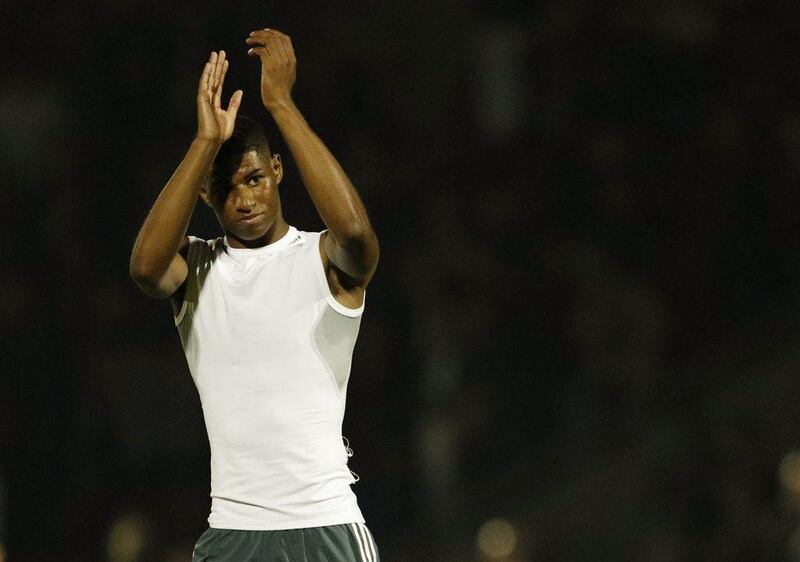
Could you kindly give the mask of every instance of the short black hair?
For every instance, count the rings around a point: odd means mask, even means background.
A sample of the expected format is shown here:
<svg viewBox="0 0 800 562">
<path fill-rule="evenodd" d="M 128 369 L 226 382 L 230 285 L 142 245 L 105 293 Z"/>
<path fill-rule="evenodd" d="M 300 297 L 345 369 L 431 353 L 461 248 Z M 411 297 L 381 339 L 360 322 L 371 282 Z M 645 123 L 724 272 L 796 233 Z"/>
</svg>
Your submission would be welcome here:
<svg viewBox="0 0 800 562">
<path fill-rule="evenodd" d="M 221 186 L 228 184 L 232 175 L 238 167 L 243 154 L 254 150 L 270 159 L 272 155 L 264 128 L 260 123 L 249 117 L 240 114 L 236 117 L 233 135 L 220 148 L 212 166 L 211 177 L 211 184 Z"/>
</svg>

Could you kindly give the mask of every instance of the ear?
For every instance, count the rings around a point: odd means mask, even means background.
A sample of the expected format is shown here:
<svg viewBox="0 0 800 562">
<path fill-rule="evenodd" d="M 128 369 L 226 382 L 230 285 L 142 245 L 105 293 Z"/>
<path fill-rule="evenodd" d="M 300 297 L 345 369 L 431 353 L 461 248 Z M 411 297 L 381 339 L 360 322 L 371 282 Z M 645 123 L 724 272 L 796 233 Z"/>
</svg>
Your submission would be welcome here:
<svg viewBox="0 0 800 562">
<path fill-rule="evenodd" d="M 201 187 L 199 194 L 201 199 L 207 206 L 211 207 L 211 204 L 209 200 L 209 196 L 207 186 L 205 186 L 205 185 Z"/>
<path fill-rule="evenodd" d="M 272 157 L 271 161 L 271 165 L 277 185 L 281 183 L 283 176 L 283 169 L 280 154 L 275 153 Z"/>
</svg>

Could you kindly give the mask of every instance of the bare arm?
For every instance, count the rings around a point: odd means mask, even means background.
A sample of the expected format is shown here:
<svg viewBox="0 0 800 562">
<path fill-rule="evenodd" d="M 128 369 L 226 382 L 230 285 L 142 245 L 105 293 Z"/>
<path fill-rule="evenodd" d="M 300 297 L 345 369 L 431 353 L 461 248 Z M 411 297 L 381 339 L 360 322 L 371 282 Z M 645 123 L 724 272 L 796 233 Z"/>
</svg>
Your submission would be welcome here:
<svg viewBox="0 0 800 562">
<path fill-rule="evenodd" d="M 325 250 L 330 261 L 356 284 L 365 288 L 375 270 L 379 256 L 378 240 L 368 218 L 366 210 L 356 190 L 336 159 L 310 127 L 290 96 L 296 73 L 296 60 L 290 37 L 274 30 L 254 31 L 246 42 L 252 47 L 247 54 L 260 57 L 262 66 L 261 81 L 261 94 L 263 103 L 274 119 L 297 165 L 304 184 L 320 216 L 329 230 L 329 235 L 325 241 Z"/>
<path fill-rule="evenodd" d="M 179 251 L 186 242 L 185 234 L 204 178 L 207 174 L 221 144 L 231 136 L 242 94 L 239 90 L 232 95 L 227 111 L 220 108 L 221 92 L 228 63 L 222 50 L 219 55 L 213 51 L 205 66 L 198 87 L 197 97 L 198 131 L 182 161 L 161 192 L 145 220 L 135 242 L 130 261 L 130 274 L 142 291 L 155 298 L 165 298 L 173 294 L 183 283 L 187 275 L 187 265 Z"/>
</svg>

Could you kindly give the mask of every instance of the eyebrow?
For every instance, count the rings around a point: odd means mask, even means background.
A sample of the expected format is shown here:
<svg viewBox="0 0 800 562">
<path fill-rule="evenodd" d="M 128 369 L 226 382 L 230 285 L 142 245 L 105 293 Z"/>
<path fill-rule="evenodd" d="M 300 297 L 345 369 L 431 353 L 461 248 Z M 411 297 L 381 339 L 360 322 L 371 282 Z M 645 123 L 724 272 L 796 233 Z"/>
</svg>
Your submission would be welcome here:
<svg viewBox="0 0 800 562">
<path fill-rule="evenodd" d="M 257 168 L 249 169 L 239 177 L 245 178 L 248 178 L 254 174 L 262 171 L 262 168 L 258 167 Z"/>
</svg>

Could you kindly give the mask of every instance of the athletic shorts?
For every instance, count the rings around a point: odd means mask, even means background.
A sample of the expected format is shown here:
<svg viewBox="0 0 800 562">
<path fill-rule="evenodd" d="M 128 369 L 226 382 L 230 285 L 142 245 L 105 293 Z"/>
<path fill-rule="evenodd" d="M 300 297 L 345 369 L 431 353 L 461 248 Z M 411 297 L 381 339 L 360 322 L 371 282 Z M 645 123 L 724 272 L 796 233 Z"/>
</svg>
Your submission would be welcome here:
<svg viewBox="0 0 800 562">
<path fill-rule="evenodd" d="M 371 534 L 363 522 L 330 526 L 285 530 L 266 531 L 256 530 L 233 530 L 209 528 L 199 538 L 194 548 L 192 562 L 380 562 L 379 553 Z"/>
</svg>

